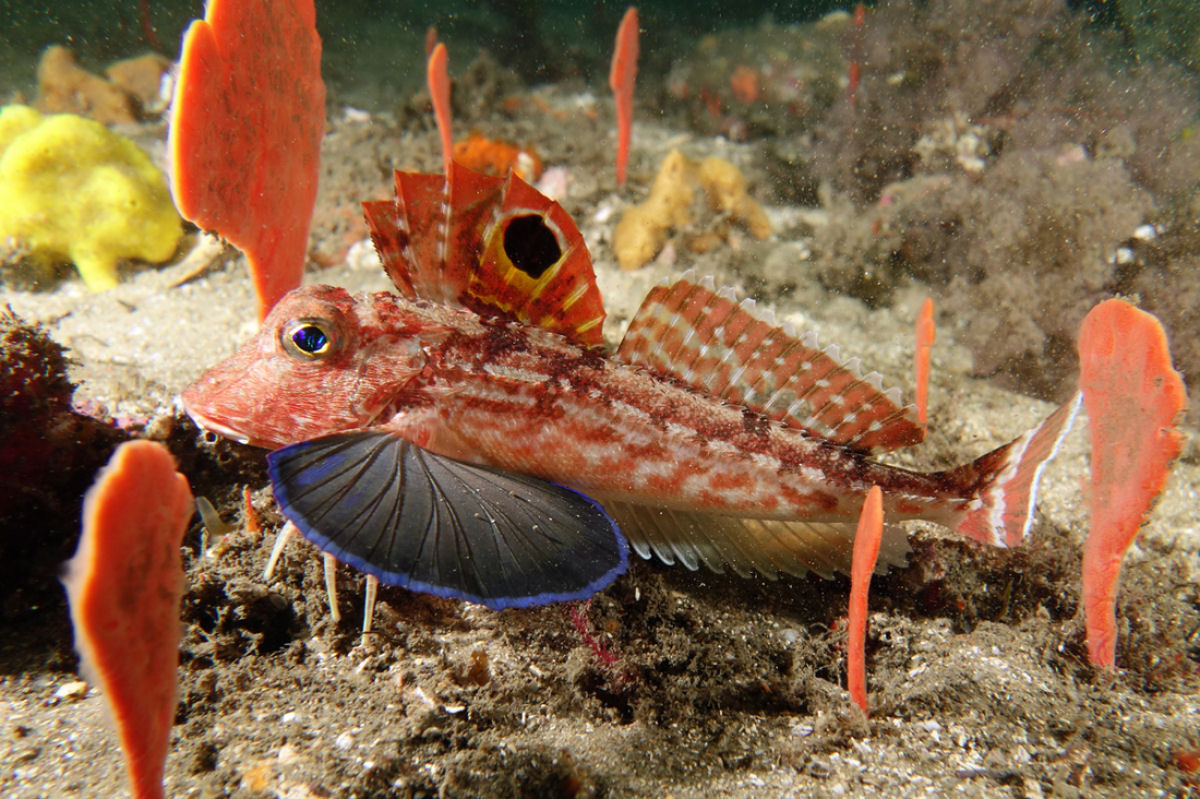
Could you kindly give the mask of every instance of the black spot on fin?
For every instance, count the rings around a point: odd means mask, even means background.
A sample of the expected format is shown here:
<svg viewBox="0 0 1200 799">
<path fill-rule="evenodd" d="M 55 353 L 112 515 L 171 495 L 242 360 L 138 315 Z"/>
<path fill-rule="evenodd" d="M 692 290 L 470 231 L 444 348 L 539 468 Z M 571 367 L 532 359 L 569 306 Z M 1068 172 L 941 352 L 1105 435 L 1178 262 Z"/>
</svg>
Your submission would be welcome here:
<svg viewBox="0 0 1200 799">
<path fill-rule="evenodd" d="M 611 584 L 627 567 L 628 547 L 615 522 L 590 497 L 538 478 L 472 464 L 431 453 L 394 434 L 375 432 L 349 432 L 318 438 L 277 450 L 267 457 L 274 493 L 284 515 L 316 546 L 384 583 L 442 596 L 468 600 L 496 609 L 584 599 Z"/>
<path fill-rule="evenodd" d="M 542 216 L 535 214 L 523 214 L 507 221 L 503 234 L 503 247 L 508 257 L 514 266 L 535 280 L 541 278 L 546 271 L 562 258 L 562 251 L 554 234 L 546 224 Z"/>
</svg>

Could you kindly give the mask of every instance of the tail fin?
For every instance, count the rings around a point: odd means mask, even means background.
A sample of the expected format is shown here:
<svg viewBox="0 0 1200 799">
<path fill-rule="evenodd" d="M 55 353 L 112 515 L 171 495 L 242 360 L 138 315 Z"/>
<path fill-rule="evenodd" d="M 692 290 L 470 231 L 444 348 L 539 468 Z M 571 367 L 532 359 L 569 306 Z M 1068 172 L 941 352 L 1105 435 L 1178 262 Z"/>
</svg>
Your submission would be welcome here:
<svg viewBox="0 0 1200 799">
<path fill-rule="evenodd" d="M 948 477 L 967 490 L 973 498 L 957 520 L 956 529 L 962 535 L 995 546 L 1010 547 L 1022 544 L 1031 526 L 1039 481 L 1046 465 L 1057 453 L 1060 443 L 1071 428 L 1080 406 L 1081 395 L 1077 392 L 1073 397 L 1037 426 L 1015 440 L 949 473 Z"/>
</svg>

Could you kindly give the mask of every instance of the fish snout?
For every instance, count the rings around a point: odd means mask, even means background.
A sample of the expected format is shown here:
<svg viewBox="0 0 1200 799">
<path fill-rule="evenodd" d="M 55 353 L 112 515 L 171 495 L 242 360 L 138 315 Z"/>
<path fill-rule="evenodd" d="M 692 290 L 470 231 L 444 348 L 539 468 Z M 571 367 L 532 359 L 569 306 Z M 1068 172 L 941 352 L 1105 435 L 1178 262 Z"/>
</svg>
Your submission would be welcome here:
<svg viewBox="0 0 1200 799">
<path fill-rule="evenodd" d="M 180 396 L 179 402 L 185 412 L 200 429 L 245 444 L 253 443 L 250 436 L 244 429 L 250 422 L 232 406 L 236 404 L 228 402 L 228 381 L 210 373 L 205 375 L 187 387 Z"/>
</svg>

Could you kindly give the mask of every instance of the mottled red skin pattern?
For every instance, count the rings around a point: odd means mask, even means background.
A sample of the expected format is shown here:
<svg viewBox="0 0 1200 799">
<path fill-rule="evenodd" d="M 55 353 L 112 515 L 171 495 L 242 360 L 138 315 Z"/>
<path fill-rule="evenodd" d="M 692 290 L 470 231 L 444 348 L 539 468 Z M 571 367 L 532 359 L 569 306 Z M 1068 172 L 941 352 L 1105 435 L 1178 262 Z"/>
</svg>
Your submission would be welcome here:
<svg viewBox="0 0 1200 799">
<path fill-rule="evenodd" d="M 263 447 L 275 448 L 331 433 L 367 428 L 391 431 L 439 454 L 535 475 L 572 487 L 596 498 L 755 517 L 837 521 L 855 519 L 871 484 L 883 488 L 887 516 L 948 522 L 970 496 L 970 487 L 957 485 L 944 474 L 921 474 L 872 462 L 865 455 L 774 422 L 749 409 L 729 404 L 677 382 L 579 346 L 540 328 L 385 293 L 352 297 L 342 289 L 315 285 L 293 291 L 278 303 L 255 338 L 184 391 L 184 406 L 202 427 Z M 336 335 L 329 356 L 314 360 L 299 358 L 284 346 L 284 336 L 296 319 L 322 320 Z"/>
</svg>

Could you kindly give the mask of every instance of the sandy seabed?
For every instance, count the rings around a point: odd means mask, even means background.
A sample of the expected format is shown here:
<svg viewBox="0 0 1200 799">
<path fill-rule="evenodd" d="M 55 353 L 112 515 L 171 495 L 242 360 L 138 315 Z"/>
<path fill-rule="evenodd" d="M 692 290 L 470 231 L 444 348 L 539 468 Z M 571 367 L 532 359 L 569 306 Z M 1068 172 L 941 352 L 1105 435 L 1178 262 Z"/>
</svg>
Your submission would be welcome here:
<svg viewBox="0 0 1200 799">
<path fill-rule="evenodd" d="M 1087 429 L 1082 420 L 1046 473 L 1031 544 L 1017 551 L 983 549 L 934 528 L 914 525 L 909 565 L 873 582 L 868 645 L 869 720 L 850 704 L 843 688 L 847 578 L 750 580 L 639 561 L 586 611 L 594 635 L 618 660 L 612 669 L 595 657 L 563 606 L 500 612 L 396 589 L 382 589 L 372 637 L 360 641 L 361 576 L 341 568 L 340 625 L 330 619 L 317 552 L 305 543 L 290 544 L 272 580 L 260 577 L 279 523 L 258 450 L 205 439 L 173 402 L 184 386 L 254 333 L 253 301 L 240 255 L 212 246 L 207 256 L 135 273 L 109 294 L 88 295 L 74 279 L 35 292 L 5 289 L 0 302 L 68 348 L 78 403 L 148 429 L 171 447 L 193 487 L 239 528 L 219 541 L 204 538 L 197 520 L 185 539 L 186 582 L 178 709 L 167 766 L 167 794 L 174 797 L 474 797 L 1191 796 L 1197 784 L 1176 758 L 1200 747 L 1197 573 L 1200 568 L 1199 451 L 1190 440 L 1126 564 L 1119 608 L 1118 673 L 1105 675 L 1087 666 L 1079 599 L 1080 547 L 1086 532 Z M 629 190 L 614 187 L 610 103 L 545 90 L 545 102 L 565 113 L 542 157 L 568 171 L 565 199 L 590 246 L 611 318 L 605 332 L 614 343 L 649 286 L 688 267 L 741 289 L 911 394 L 912 327 L 923 294 L 918 286 L 900 286 L 895 304 L 879 311 L 824 291 L 814 277 L 805 236 L 816 226 L 840 223 L 827 212 L 777 205 L 767 208 L 776 233 L 765 243 L 742 238 L 701 255 L 681 251 L 634 273 L 618 271 L 609 241 L 621 209 L 642 197 L 669 147 L 731 159 L 755 182 L 753 150 L 639 120 Z M 0 795 L 14 798 L 127 796 L 120 756 L 98 692 L 78 686 L 65 603 L 49 570 L 31 566 L 4 604 L 0 678 Z M 311 249 L 329 267 L 312 267 L 305 280 L 371 291 L 389 287 L 365 239 L 356 201 L 389 196 L 391 168 L 438 169 L 434 137 L 372 114 L 331 119 Z M 933 356 L 930 437 L 894 461 L 928 470 L 966 461 L 1022 433 L 1053 408 L 971 377 L 971 354 L 955 340 L 964 320 L 943 317 Z M 546 122 L 530 116 L 492 119 L 488 132 L 525 142 Z M 267 522 L 261 534 L 240 528 L 243 486 Z M 52 548 L 72 544 L 76 529 L 29 530 Z M 64 507 L 78 507 L 78 494 L 53 498 Z M 162 128 L 147 127 L 145 141 L 159 140 Z"/>
</svg>

